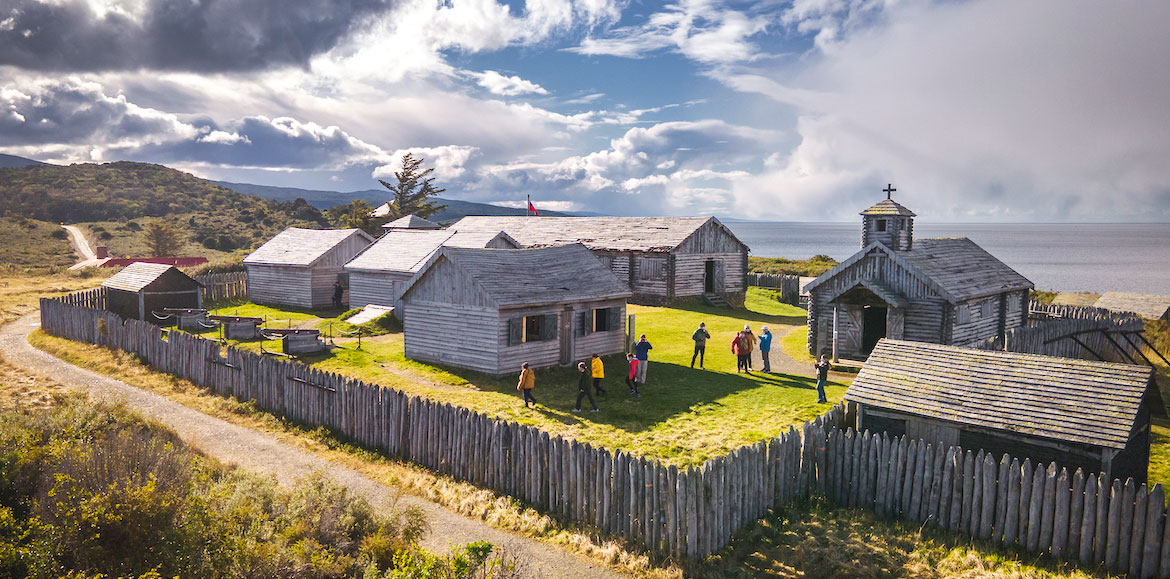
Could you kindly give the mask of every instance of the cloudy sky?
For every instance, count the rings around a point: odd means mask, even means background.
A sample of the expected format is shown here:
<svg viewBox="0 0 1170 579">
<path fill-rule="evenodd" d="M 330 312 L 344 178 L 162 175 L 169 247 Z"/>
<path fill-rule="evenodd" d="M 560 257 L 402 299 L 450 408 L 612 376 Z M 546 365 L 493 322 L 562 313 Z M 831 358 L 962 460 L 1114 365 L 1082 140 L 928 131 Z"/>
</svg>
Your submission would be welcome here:
<svg viewBox="0 0 1170 579">
<path fill-rule="evenodd" d="M 345 191 L 374 188 L 406 150 L 424 156 L 451 198 L 519 205 L 529 194 L 539 207 L 620 214 L 719 215 L 744 218 L 804 221 L 851 220 L 893 182 L 898 199 L 931 221 L 1170 221 L 1170 1 L 1006 0 L 932 2 L 915 0 L 681 0 L 675 3 L 611 0 L 5 0 L 0 3 L 0 151 L 57 163 L 132 160 L 162 163 L 213 179 Z"/>
</svg>

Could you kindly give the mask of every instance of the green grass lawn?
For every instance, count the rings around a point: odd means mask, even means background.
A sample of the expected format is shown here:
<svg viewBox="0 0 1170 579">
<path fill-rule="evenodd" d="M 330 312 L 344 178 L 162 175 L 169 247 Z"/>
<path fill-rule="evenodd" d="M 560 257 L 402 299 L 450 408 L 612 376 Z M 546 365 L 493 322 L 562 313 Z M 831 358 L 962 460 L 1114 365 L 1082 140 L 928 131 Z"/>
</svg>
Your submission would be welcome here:
<svg viewBox="0 0 1170 579">
<path fill-rule="evenodd" d="M 670 464 L 685 465 L 694 464 L 764 438 L 774 436 L 825 411 L 829 406 L 817 404 L 813 379 L 785 374 L 735 374 L 735 360 L 728 348 L 733 334 L 747 322 L 757 332 L 766 323 L 779 338 L 792 329 L 804 327 L 804 310 L 776 302 L 773 291 L 752 289 L 745 309 L 731 310 L 697 306 L 687 309 L 633 306 L 628 309 L 636 316 L 636 332 L 647 334 L 654 347 L 642 398 L 629 397 L 622 378 L 627 368 L 623 355 L 605 358 L 607 377 L 603 383 L 610 396 L 597 400 L 601 413 L 570 413 L 576 397 L 576 371 L 570 368 L 538 369 L 535 395 L 541 404 L 536 410 L 525 409 L 515 388 L 515 376 L 495 377 L 453 368 L 444 368 L 404 359 L 402 333 L 363 340 L 360 352 L 353 341 L 339 341 L 340 348 L 300 360 L 320 368 L 476 410 L 605 447 L 656 457 Z M 706 370 L 690 369 L 691 334 L 701 321 L 706 323 L 712 337 L 708 345 Z M 846 386 L 833 383 L 827 391 L 833 403 L 842 397 Z M 240 315 L 283 314 L 240 306 Z M 244 350 L 259 351 L 259 342 L 238 344 Z M 266 349 L 279 349 L 275 343 L 269 342 Z"/>
</svg>

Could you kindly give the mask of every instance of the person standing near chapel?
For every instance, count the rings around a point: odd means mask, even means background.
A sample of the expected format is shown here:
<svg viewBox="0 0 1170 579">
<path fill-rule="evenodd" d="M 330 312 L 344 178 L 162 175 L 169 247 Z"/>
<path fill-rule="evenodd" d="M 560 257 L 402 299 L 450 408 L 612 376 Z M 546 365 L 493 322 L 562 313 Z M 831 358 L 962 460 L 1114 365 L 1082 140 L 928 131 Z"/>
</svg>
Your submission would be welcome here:
<svg viewBox="0 0 1170 579">
<path fill-rule="evenodd" d="M 743 352 L 743 344 L 745 339 L 742 331 L 736 333 L 730 345 L 731 350 L 737 361 L 737 373 L 739 373 L 747 370 L 746 356 Z"/>
<path fill-rule="evenodd" d="M 570 411 L 578 414 L 581 410 L 581 403 L 583 398 L 587 397 L 591 404 L 592 408 L 591 412 L 598 412 L 599 410 L 590 391 L 590 382 L 591 374 L 585 362 L 579 362 L 578 367 L 579 374 L 578 387 L 579 392 L 577 397 L 575 407 Z"/>
<path fill-rule="evenodd" d="M 759 338 L 759 348 L 761 355 L 763 372 L 767 373 L 771 373 L 769 354 L 770 356 L 770 347 L 772 339 L 772 334 L 766 325 L 762 325 L 761 330 L 762 332 Z"/>
<path fill-rule="evenodd" d="M 534 408 L 537 402 L 532 394 L 535 384 L 535 376 L 534 372 L 530 367 L 529 363 L 524 362 L 521 367 L 521 371 L 518 382 L 517 389 L 522 392 L 525 407 L 529 408 L 530 401 Z"/>
<path fill-rule="evenodd" d="M 636 381 L 644 385 L 645 383 L 648 364 L 648 352 L 653 348 L 647 339 L 646 335 L 642 334 L 639 341 L 634 346 L 634 350 L 635 356 L 638 361 L 636 372 Z"/>
<path fill-rule="evenodd" d="M 828 403 L 825 391 L 825 386 L 827 379 L 828 373 L 832 365 L 827 358 L 826 354 L 822 353 L 814 366 L 817 372 L 817 379 L 816 386 L 818 397 L 818 403 Z"/>
<path fill-rule="evenodd" d="M 591 361 L 591 371 L 593 388 L 598 396 L 605 396 L 607 399 L 607 392 L 600 387 L 601 382 L 604 377 L 604 364 L 598 353 L 593 353 Z"/>
<path fill-rule="evenodd" d="M 746 366 L 749 373 L 752 369 L 751 354 L 755 348 L 757 340 L 756 336 L 751 331 L 750 325 L 745 324 L 742 334 L 741 352 L 745 357 Z"/>
<path fill-rule="evenodd" d="M 696 329 L 692 336 L 694 343 L 694 351 L 690 365 L 692 369 L 695 367 L 695 359 L 698 358 L 700 369 L 703 369 L 704 363 L 706 341 L 711 337 L 705 327 L 705 323 L 700 323 L 698 329 Z"/>
</svg>

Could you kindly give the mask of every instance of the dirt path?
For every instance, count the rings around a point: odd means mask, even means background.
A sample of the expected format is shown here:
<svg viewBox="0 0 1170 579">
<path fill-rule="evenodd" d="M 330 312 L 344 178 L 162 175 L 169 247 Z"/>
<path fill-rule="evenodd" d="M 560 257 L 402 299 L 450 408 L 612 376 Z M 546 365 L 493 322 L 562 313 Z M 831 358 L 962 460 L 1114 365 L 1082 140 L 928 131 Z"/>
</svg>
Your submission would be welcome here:
<svg viewBox="0 0 1170 579">
<path fill-rule="evenodd" d="M 63 228 L 67 230 L 72 245 L 75 251 L 80 256 L 79 263 L 96 259 L 96 255 L 90 246 L 83 233 L 80 229 L 75 226 L 67 225 L 62 225 Z"/>
<path fill-rule="evenodd" d="M 39 326 L 37 314 L 32 314 L 0 328 L 0 354 L 12 364 L 34 374 L 49 376 L 67 386 L 88 392 L 94 398 L 125 402 L 128 407 L 175 430 L 185 441 L 210 456 L 261 473 L 274 475 L 281 484 L 288 484 L 309 473 L 319 471 L 371 501 L 376 508 L 387 509 L 396 503 L 400 506 L 416 506 L 424 511 L 433 531 L 421 542 L 424 547 L 439 552 L 445 552 L 453 545 L 482 540 L 505 546 L 526 562 L 532 577 L 568 577 L 617 579 L 624 576 L 577 555 L 571 554 L 544 543 L 509 533 L 450 511 L 437 504 L 404 494 L 393 488 L 374 482 L 357 472 L 331 463 L 280 441 L 269 435 L 232 424 L 196 411 L 163 397 L 64 362 L 32 347 L 27 341 L 27 335 Z"/>
</svg>

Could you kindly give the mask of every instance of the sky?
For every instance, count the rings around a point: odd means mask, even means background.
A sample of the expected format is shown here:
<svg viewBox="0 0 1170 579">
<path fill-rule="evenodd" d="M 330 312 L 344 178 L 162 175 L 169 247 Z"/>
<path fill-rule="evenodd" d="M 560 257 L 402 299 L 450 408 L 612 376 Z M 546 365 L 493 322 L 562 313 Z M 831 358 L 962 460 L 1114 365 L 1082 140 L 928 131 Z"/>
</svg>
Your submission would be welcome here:
<svg viewBox="0 0 1170 579">
<path fill-rule="evenodd" d="M 161 163 L 210 179 L 338 191 L 378 188 L 377 178 L 391 178 L 406 151 L 423 157 L 450 198 L 522 207 L 528 195 L 538 208 L 623 215 L 716 215 L 745 219 L 796 221 L 852 221 L 893 183 L 896 199 L 930 221 L 1033 222 L 1170 222 L 1170 2 L 1055 0 L 924 1 L 920 0 L 683 0 L 668 3 L 616 0 L 5 0 L 0 3 L 0 152 L 56 163 L 139 161 Z"/>
</svg>

